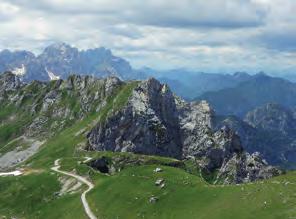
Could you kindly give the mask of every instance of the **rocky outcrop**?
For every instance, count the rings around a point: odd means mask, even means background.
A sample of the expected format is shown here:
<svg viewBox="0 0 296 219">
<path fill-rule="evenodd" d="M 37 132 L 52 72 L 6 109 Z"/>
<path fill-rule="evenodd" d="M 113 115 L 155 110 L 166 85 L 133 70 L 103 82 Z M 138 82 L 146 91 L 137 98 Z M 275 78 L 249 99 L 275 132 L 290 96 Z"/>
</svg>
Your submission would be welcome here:
<svg viewBox="0 0 296 219">
<path fill-rule="evenodd" d="M 245 152 L 239 137 L 235 132 L 227 126 L 223 126 L 218 129 L 214 129 L 215 123 L 215 116 L 213 111 L 207 102 L 203 101 L 199 103 L 194 103 L 186 104 L 181 104 L 180 117 L 183 147 L 183 157 L 193 157 L 197 162 L 201 169 L 206 173 L 217 173 L 215 180 L 217 182 L 226 184 L 233 183 L 240 183 L 253 181 L 257 179 L 264 179 L 269 178 L 280 173 L 277 169 L 268 165 L 266 161 L 262 160 L 261 156 L 257 152 L 251 155 Z"/>
<path fill-rule="evenodd" d="M 5 72 L 0 78 L 0 93 L 12 91 L 14 91 L 19 88 L 21 87 L 22 83 L 19 77 L 15 75 L 10 72 Z"/>
<path fill-rule="evenodd" d="M 217 176 L 215 182 L 221 182 L 225 184 L 236 183 L 240 183 L 251 182 L 260 179 L 268 179 L 274 176 L 281 174 L 281 171 L 274 167 L 268 165 L 266 161 L 262 158 L 258 152 L 251 154 L 247 153 L 242 153 L 236 154 L 230 159 L 223 163 Z"/>
<path fill-rule="evenodd" d="M 207 102 L 203 101 L 196 103 L 188 103 L 173 95 L 167 85 L 163 85 L 154 79 L 150 79 L 143 82 L 134 90 L 125 107 L 111 115 L 103 122 L 99 122 L 96 127 L 91 130 L 88 135 L 88 139 L 89 149 L 96 150 L 107 150 L 121 152 L 131 152 L 143 154 L 149 154 L 173 157 L 184 159 L 190 158 L 195 160 L 203 171 L 209 173 L 217 172 L 216 181 L 224 183 L 237 183 L 251 181 L 261 178 L 268 178 L 279 173 L 272 168 L 256 154 L 249 155 L 244 150 L 239 137 L 234 131 L 225 126 L 215 131 L 214 124 L 215 114 Z"/>
<path fill-rule="evenodd" d="M 137 88 L 135 88 L 126 105 L 126 106 L 112 116 L 108 118 L 104 122 L 100 122 L 88 135 L 89 147 L 94 150 L 107 150 L 125 152 L 132 152 L 146 154 L 151 154 L 174 157 L 181 158 L 182 151 L 182 147 L 179 130 L 178 114 L 173 93 L 170 90 L 166 85 L 161 85 L 156 79 L 150 79 L 140 84 Z"/>
</svg>

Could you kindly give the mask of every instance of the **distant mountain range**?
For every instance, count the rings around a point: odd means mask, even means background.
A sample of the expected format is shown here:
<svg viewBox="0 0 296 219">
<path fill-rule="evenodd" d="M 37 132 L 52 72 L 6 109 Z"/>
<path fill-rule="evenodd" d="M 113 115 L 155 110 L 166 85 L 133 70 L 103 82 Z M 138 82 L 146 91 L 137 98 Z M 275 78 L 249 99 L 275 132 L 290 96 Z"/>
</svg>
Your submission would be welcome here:
<svg viewBox="0 0 296 219">
<path fill-rule="evenodd" d="M 240 83 L 249 80 L 252 76 L 244 72 L 237 72 L 233 74 L 229 74 L 207 73 L 190 71 L 185 69 L 177 69 L 165 71 L 159 71 L 147 68 L 143 68 L 139 70 L 146 75 L 152 76 L 156 78 L 163 83 L 167 83 L 175 93 L 188 100 L 194 99 L 195 97 L 199 96 L 208 91 L 216 91 L 220 90 L 224 88 L 229 88 L 234 87 Z"/>
<path fill-rule="evenodd" d="M 0 72 L 10 71 L 22 77 L 24 81 L 29 82 L 33 80 L 48 81 L 48 80 L 65 79 L 71 74 L 90 75 L 97 77 L 116 76 L 124 80 L 135 79 L 143 80 L 150 77 L 154 77 L 163 83 L 167 83 L 171 88 L 173 92 L 187 100 L 191 100 L 200 96 L 203 98 L 211 94 L 202 95 L 205 93 L 234 87 L 253 78 L 253 76 L 243 72 L 237 72 L 233 74 L 203 73 L 204 72 L 191 71 L 184 69 L 178 69 L 161 71 L 149 68 L 133 69 L 129 62 L 122 58 L 113 55 L 111 51 L 103 47 L 84 50 L 80 50 L 65 43 L 57 43 L 46 47 L 42 53 L 38 55 L 28 51 L 16 51 L 4 50 L 0 52 Z M 284 77 L 293 79 L 292 74 Z"/>
<path fill-rule="evenodd" d="M 10 71 L 21 77 L 23 81 L 29 82 L 33 80 L 45 81 L 61 79 L 66 79 L 70 74 L 89 75 L 97 77 L 115 76 L 123 80 L 137 79 L 142 80 L 153 77 L 170 86 L 173 92 L 187 100 L 207 100 L 213 107 L 218 114 L 227 115 L 234 115 L 242 117 L 249 111 L 258 106 L 271 102 L 279 103 L 286 107 L 290 107 L 296 105 L 295 93 L 296 95 L 296 88 L 295 84 L 286 80 L 269 76 L 262 73 L 251 75 L 244 72 L 238 72 L 230 74 L 207 73 L 185 70 L 187 69 L 178 69 L 163 71 L 152 69 L 147 67 L 139 69 L 133 69 L 129 62 L 122 58 L 113 55 L 111 51 L 103 47 L 84 50 L 80 50 L 65 43 L 57 43 L 46 47 L 42 53 L 38 55 L 28 51 L 14 51 L 4 50 L 0 52 L 0 72 Z M 293 80 L 292 74 L 284 76 Z"/>
<path fill-rule="evenodd" d="M 31 52 L 25 51 L 15 51 L 3 50 L 0 54 L 0 72 L 9 71 L 22 76 L 25 81 L 39 80 L 44 81 L 52 80 L 60 78 L 67 78 L 70 74 L 91 75 L 98 77 L 110 76 L 111 75 L 124 79 L 137 78 L 136 73 L 127 61 L 119 57 L 114 56 L 111 51 L 102 47 L 93 49 L 83 50 L 79 50 L 64 43 L 59 43 L 48 46 L 38 57 Z"/>
<path fill-rule="evenodd" d="M 241 140 L 247 151 L 252 152 L 259 151 L 267 160 L 269 162 L 275 165 L 279 165 L 285 168 L 296 168 L 296 113 L 295 108 L 289 109 L 278 104 L 273 103 L 269 103 L 258 107 L 248 112 L 246 116 L 242 119 L 234 116 L 221 116 L 216 118 L 216 126 L 218 129 L 226 125 L 227 126 L 232 129 L 240 136 Z"/>
<path fill-rule="evenodd" d="M 213 107 L 218 114 L 225 115 L 233 115 L 241 117 L 244 117 L 247 112 L 254 109 L 256 107 L 269 103 L 277 103 L 282 105 L 288 108 L 296 106 L 296 84 L 287 80 L 273 77 L 261 73 L 251 77 L 250 79 L 241 83 L 236 86 L 231 88 L 227 88 L 217 91 L 213 91 L 207 92 L 195 99 L 196 100 L 207 100 Z"/>
</svg>

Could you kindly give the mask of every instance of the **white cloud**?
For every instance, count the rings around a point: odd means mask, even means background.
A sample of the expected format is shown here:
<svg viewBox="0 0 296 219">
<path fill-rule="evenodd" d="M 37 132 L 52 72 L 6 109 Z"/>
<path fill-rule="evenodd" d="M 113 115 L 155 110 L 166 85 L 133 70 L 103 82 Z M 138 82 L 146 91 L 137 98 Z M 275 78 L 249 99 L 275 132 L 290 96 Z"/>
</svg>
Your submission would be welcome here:
<svg viewBox="0 0 296 219">
<path fill-rule="evenodd" d="M 137 67 L 144 65 L 161 68 L 178 67 L 187 67 L 199 70 L 213 70 L 235 71 L 243 68 L 257 70 L 272 70 L 280 71 L 285 68 L 296 69 L 296 48 L 295 44 L 296 34 L 295 30 L 296 18 L 293 14 L 296 10 L 296 1 L 292 0 L 186 0 L 182 1 L 174 0 L 148 0 L 144 2 L 137 0 L 89 0 L 86 4 L 85 0 L 41 0 L 37 1 L 25 0 L 1 0 L 0 5 L 0 27 L 1 31 L 0 40 L 0 49 L 8 48 L 15 49 L 27 49 L 39 51 L 49 44 L 56 41 L 64 41 L 80 48 L 85 48 L 103 46 L 110 48 L 117 54 L 126 58 Z"/>
<path fill-rule="evenodd" d="M 2 21 L 6 21 L 10 19 L 18 13 L 19 9 L 16 5 L 11 4 L 7 2 L 0 2 L 0 18 Z"/>
</svg>

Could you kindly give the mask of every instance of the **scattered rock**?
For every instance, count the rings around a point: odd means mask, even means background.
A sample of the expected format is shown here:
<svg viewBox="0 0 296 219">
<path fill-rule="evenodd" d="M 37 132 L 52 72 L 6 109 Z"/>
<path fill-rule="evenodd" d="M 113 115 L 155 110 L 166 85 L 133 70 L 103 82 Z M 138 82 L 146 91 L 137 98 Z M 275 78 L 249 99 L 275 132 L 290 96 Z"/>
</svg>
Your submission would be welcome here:
<svg viewBox="0 0 296 219">
<path fill-rule="evenodd" d="M 159 186 L 164 183 L 165 180 L 163 179 L 158 179 L 155 181 L 155 185 L 158 186 Z"/>
<path fill-rule="evenodd" d="M 160 168 L 158 167 L 157 167 L 154 171 L 156 173 L 164 171 Z"/>
<path fill-rule="evenodd" d="M 35 139 L 31 138 L 28 138 L 24 136 L 22 136 L 18 138 L 14 140 L 16 140 L 20 142 L 24 145 L 29 145 L 28 147 L 22 150 L 15 148 L 17 149 L 8 152 L 0 156 L 0 170 L 2 169 L 6 169 L 10 167 L 12 167 L 27 159 L 35 153 L 37 152 L 41 145 L 45 143 L 45 141 L 39 141 Z"/>
<path fill-rule="evenodd" d="M 158 197 L 153 196 L 149 198 L 149 202 L 151 203 L 155 203 L 159 200 Z"/>
<path fill-rule="evenodd" d="M 58 192 L 59 194 L 59 196 L 61 196 L 68 193 L 75 193 L 79 191 L 80 191 L 81 187 L 82 187 L 82 183 L 73 178 L 63 177 L 59 177 L 59 181 L 60 181 L 62 187 L 61 188 L 60 192 Z"/>
</svg>

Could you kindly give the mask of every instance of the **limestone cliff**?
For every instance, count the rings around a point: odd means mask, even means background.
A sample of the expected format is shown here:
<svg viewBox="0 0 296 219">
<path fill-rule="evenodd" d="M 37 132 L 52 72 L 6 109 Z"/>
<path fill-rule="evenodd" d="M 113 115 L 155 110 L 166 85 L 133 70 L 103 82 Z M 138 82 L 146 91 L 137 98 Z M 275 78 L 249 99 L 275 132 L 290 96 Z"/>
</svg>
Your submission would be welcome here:
<svg viewBox="0 0 296 219">
<path fill-rule="evenodd" d="M 104 122 L 100 122 L 89 132 L 88 137 L 89 149 L 96 150 L 107 150 L 121 152 L 131 152 L 143 154 L 149 154 L 173 157 L 184 159 L 190 158 L 195 160 L 202 170 L 208 173 L 217 173 L 215 181 L 225 183 L 237 183 L 253 181 L 259 178 L 268 178 L 279 173 L 276 169 L 269 166 L 257 153 L 250 155 L 245 152 L 242 145 L 239 137 L 232 130 L 227 127 L 222 127 L 219 131 L 214 131 L 212 125 L 215 114 L 207 102 L 203 101 L 196 103 L 188 103 L 177 97 L 171 92 L 167 85 L 160 84 L 156 79 L 150 79 L 141 83 L 134 90 L 125 107 L 108 117 Z"/>
</svg>

